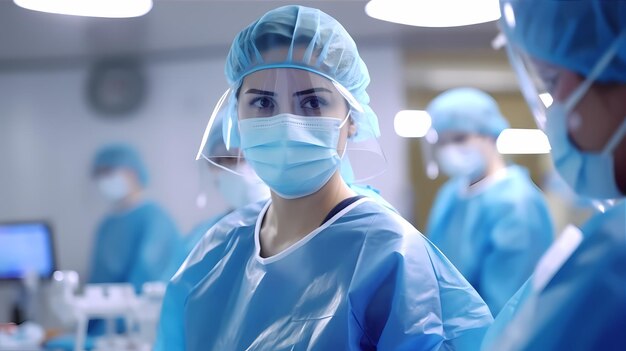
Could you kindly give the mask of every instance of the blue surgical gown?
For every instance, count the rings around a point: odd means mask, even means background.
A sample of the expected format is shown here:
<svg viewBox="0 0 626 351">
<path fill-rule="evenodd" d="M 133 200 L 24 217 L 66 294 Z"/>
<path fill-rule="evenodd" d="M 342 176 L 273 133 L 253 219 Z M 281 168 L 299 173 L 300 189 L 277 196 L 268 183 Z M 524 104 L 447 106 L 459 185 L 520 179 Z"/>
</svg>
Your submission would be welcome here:
<svg viewBox="0 0 626 351">
<path fill-rule="evenodd" d="M 144 282 L 153 281 L 164 281 L 163 274 L 175 247 L 179 245 L 180 237 L 175 223 L 165 211 L 154 202 L 144 202 L 125 212 L 116 212 L 106 217 L 100 225 L 96 235 L 89 283 L 131 283 L 139 293 Z"/>
<path fill-rule="evenodd" d="M 195 226 L 188 234 L 181 238 L 178 246 L 173 251 L 170 262 L 167 269 L 165 270 L 163 279 L 168 282 L 179 268 L 192 250 L 198 243 L 209 229 L 214 225 L 222 218 L 232 210 L 228 210 L 228 211 L 221 213 L 206 220 Z"/>
<path fill-rule="evenodd" d="M 178 269 L 195 246 L 209 229 L 232 210 L 229 210 L 212 217 L 202 222 L 192 229 L 191 232 L 183 237 L 179 246 L 176 248 L 171 261 L 164 273 L 164 279 L 169 280 Z M 349 187 L 359 195 L 368 196 L 382 205 L 396 212 L 397 212 L 395 208 L 381 196 L 378 190 L 368 185 L 349 184 Z"/>
<path fill-rule="evenodd" d="M 214 226 L 194 249 L 168 286 L 164 300 L 156 346 L 160 351 L 262 350 L 476 350 L 492 318 L 488 308 L 473 288 L 441 253 L 411 225 L 394 212 L 367 198 L 362 198 L 343 209 L 317 229 L 281 253 L 268 258 L 261 258 L 258 236 L 261 224 L 270 202 L 251 204 L 228 215 Z"/>
<path fill-rule="evenodd" d="M 390 203 L 381 196 L 379 190 L 369 185 L 364 185 L 351 183 L 353 184 L 347 184 L 351 189 L 359 195 L 367 196 L 374 200 L 383 206 L 397 213 L 397 211 Z"/>
<path fill-rule="evenodd" d="M 504 172 L 477 184 L 477 188 L 467 190 L 467 185 L 460 179 L 453 179 L 446 183 L 438 195 L 429 220 L 428 234 L 433 243 L 442 251 L 476 289 L 486 302 L 494 315 L 497 315 L 504 304 L 515 293 L 531 274 L 537 262 L 553 240 L 553 227 L 545 200 L 539 190 L 534 186 L 525 169 L 518 166 L 508 166 Z"/>
<path fill-rule="evenodd" d="M 583 240 L 542 289 L 535 287 L 531 278 L 509 302 L 484 339 L 483 350 L 511 351 L 516 350 L 598 350 L 607 351 L 626 350 L 626 202 L 620 203 L 605 213 L 596 215 L 582 228 Z"/>
</svg>

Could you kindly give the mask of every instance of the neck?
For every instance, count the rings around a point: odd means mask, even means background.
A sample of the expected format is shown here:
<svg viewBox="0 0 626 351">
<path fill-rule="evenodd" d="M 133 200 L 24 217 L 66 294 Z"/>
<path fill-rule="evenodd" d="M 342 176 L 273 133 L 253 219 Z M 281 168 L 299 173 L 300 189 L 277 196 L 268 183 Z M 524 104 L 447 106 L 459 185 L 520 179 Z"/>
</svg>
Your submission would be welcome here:
<svg viewBox="0 0 626 351">
<path fill-rule="evenodd" d="M 142 191 L 138 189 L 135 189 L 129 194 L 117 203 L 116 206 L 119 210 L 127 210 L 133 207 L 139 203 L 142 199 Z"/>
<path fill-rule="evenodd" d="M 470 186 L 471 186 L 483 180 L 484 179 L 494 175 L 503 169 L 507 167 L 506 163 L 502 155 L 498 153 L 496 149 L 492 150 L 489 150 L 488 155 L 483 152 L 483 156 L 487 160 L 487 164 L 485 170 L 485 172 L 475 179 L 470 182 Z"/>
<path fill-rule="evenodd" d="M 315 193 L 298 199 L 284 199 L 272 192 L 272 203 L 265 216 L 261 231 L 261 239 L 262 255 L 266 257 L 273 255 L 283 250 L 299 240 L 318 227 L 333 208 L 343 200 L 356 195 L 346 184 L 341 177 L 340 173 L 337 171 L 325 185 Z"/>
</svg>

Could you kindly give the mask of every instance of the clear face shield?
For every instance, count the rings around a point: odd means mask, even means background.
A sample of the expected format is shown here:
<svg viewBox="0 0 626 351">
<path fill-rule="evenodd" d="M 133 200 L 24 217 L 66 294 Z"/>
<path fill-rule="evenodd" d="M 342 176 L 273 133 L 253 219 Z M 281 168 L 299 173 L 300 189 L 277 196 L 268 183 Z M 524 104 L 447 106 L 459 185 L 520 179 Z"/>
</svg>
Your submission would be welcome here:
<svg viewBox="0 0 626 351">
<path fill-rule="evenodd" d="M 242 121 L 250 119 L 263 119 L 271 124 L 276 117 L 287 115 L 299 118 L 310 118 L 322 124 L 328 123 L 338 130 L 339 136 L 335 146 L 339 157 L 346 163 L 349 154 L 356 181 L 362 181 L 376 176 L 384 171 L 386 164 L 385 158 L 375 137 L 371 137 L 377 129 L 368 118 L 364 117 L 364 109 L 342 85 L 322 75 L 305 69 L 277 67 L 261 69 L 247 74 L 239 84 L 228 89 L 222 96 L 214 109 L 204 133 L 197 159 L 202 158 L 221 168 L 240 175 L 241 164 L 245 161 L 240 130 Z M 303 148 L 300 155 L 277 155 L 277 157 L 301 157 L 303 162 L 312 156 Z M 272 133 L 272 129 L 268 128 L 258 132 Z M 283 138 L 291 139 L 288 132 Z M 280 150 L 280 145 L 272 146 Z"/>
<path fill-rule="evenodd" d="M 549 63 L 534 59 L 521 50 L 511 44 L 506 46 L 507 53 L 518 78 L 520 85 L 521 91 L 532 113 L 539 128 L 545 131 L 546 121 L 546 111 L 552 104 L 556 86 L 559 76 L 559 68 Z"/>
<path fill-rule="evenodd" d="M 521 92 L 527 103 L 539 128 L 545 131 L 546 121 L 546 112 L 548 107 L 550 107 L 553 101 L 552 95 L 558 81 L 559 69 L 554 65 L 534 59 L 523 50 L 512 43 L 507 38 L 499 44 L 504 44 L 510 62 L 517 76 Z M 515 30 L 515 15 L 513 7 L 510 3 L 502 2 L 501 4 L 504 16 L 504 20 L 499 23 L 506 28 L 502 28 L 502 37 L 506 37 L 506 33 L 509 33 Z"/>
<path fill-rule="evenodd" d="M 532 57 L 514 43 L 507 39 L 506 48 L 509 60 L 516 74 L 523 95 L 530 108 L 537 125 L 541 129 L 545 132 L 552 110 L 558 104 L 560 109 L 568 113 L 572 111 L 587 92 L 596 79 L 614 57 L 624 35 L 620 37 L 617 38 L 612 45 L 607 48 L 604 54 L 600 57 L 582 83 L 566 96 L 560 91 L 559 82 L 563 69 L 550 63 Z M 508 2 L 502 3 L 504 19 L 501 23 L 504 34 L 515 32 L 515 15 L 513 7 Z M 614 200 L 602 200 L 590 199 L 594 207 L 599 211 L 603 212 L 614 204 Z"/>
<path fill-rule="evenodd" d="M 551 106 L 557 94 L 560 76 L 563 70 L 557 66 L 530 56 L 522 49 L 507 39 L 506 46 L 507 54 L 518 79 L 521 91 L 531 110 L 539 128 L 545 131 L 546 123 L 547 109 Z M 561 102 L 568 111 L 572 110 L 600 74 L 615 56 L 618 49 L 623 42 L 626 33 L 622 33 L 605 51 L 595 64 L 583 83 L 579 86 Z M 503 7 L 504 19 L 501 23 L 504 35 L 515 31 L 515 12 L 512 5 L 504 1 L 501 5 Z"/>
</svg>

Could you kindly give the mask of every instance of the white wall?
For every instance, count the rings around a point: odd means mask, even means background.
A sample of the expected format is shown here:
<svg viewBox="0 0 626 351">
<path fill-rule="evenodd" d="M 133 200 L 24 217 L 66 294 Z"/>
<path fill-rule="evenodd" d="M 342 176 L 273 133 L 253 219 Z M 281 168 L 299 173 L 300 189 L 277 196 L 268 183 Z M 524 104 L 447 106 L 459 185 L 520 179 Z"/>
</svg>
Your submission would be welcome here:
<svg viewBox="0 0 626 351">
<path fill-rule="evenodd" d="M 103 143 L 111 141 L 126 141 L 135 145 L 143 155 L 150 171 L 151 179 L 148 195 L 169 210 L 183 231 L 188 231 L 195 223 L 224 209 L 218 200 L 199 210 L 194 203 L 199 189 L 198 164 L 194 160 L 204 128 L 214 104 L 226 87 L 223 75 L 223 58 L 216 59 L 155 62 L 145 64 L 150 85 L 149 94 L 144 106 L 136 114 L 125 120 L 111 121 L 94 114 L 86 102 L 84 89 L 87 78 L 87 66 L 79 66 L 74 69 L 0 72 L 0 221 L 23 219 L 49 219 L 56 233 L 56 250 L 59 268 L 77 270 L 81 275 L 86 272 L 95 227 L 106 210 L 106 204 L 99 196 L 89 177 L 89 166 L 94 153 Z M 388 170 L 370 183 L 381 190 L 382 194 L 405 215 L 410 213 L 408 194 L 408 152 L 405 142 L 393 133 L 393 117 L 396 111 L 404 107 L 401 52 L 394 47 L 376 47 L 362 49 L 361 53 L 370 70 L 372 81 L 369 91 L 372 100 L 371 105 L 379 116 L 382 135 L 381 142 L 388 160 Z M 0 321 L 5 320 L 8 297 L 0 285 Z M 210 187 L 208 195 L 219 197 Z"/>
<path fill-rule="evenodd" d="M 406 108 L 406 97 L 404 77 L 404 64 L 401 49 L 390 45 L 361 48 L 360 53 L 368 67 L 371 78 L 371 84 L 367 90 L 371 100 L 371 106 L 378 116 L 381 135 L 379 141 L 387 161 L 387 168 L 385 172 L 367 183 L 380 190 L 382 195 L 406 218 L 410 219 L 412 215 L 412 203 L 409 176 L 409 152 L 407 139 L 401 138 L 395 133 L 393 126 L 393 119 L 398 111 Z"/>
</svg>

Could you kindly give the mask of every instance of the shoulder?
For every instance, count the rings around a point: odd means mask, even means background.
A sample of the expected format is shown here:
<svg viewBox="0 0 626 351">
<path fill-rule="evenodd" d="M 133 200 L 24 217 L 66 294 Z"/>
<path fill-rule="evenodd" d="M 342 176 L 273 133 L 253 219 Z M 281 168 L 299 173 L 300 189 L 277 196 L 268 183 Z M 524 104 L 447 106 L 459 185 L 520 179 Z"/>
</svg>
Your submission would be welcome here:
<svg viewBox="0 0 626 351">
<path fill-rule="evenodd" d="M 604 289 L 608 291 L 615 291 L 617 287 L 612 281 L 624 281 L 626 277 L 623 267 L 626 267 L 626 228 L 624 224 L 626 220 L 626 203 L 617 206 L 606 212 L 595 216 L 582 228 L 583 240 L 547 287 L 569 284 L 576 287 L 570 290 L 579 293 L 584 290 L 597 289 Z M 623 288 L 619 288 L 620 294 L 624 294 Z"/>
<path fill-rule="evenodd" d="M 358 220 L 371 225 L 361 228 L 367 230 L 371 233 L 395 233 L 397 234 L 410 232 L 416 234 L 420 234 L 412 225 L 395 211 L 373 199 L 365 197 L 357 202 L 353 208 L 342 217 L 342 221 L 347 221 Z"/>
<path fill-rule="evenodd" d="M 160 205 L 158 203 L 151 201 L 147 201 L 140 205 L 139 205 L 135 211 L 137 217 L 141 219 L 144 223 L 152 228 L 157 228 L 161 229 L 165 231 L 177 231 L 176 227 L 177 227 L 173 217 Z"/>
<path fill-rule="evenodd" d="M 223 217 L 210 227 L 200 240 L 189 256 L 189 260 L 193 262 L 202 260 L 205 256 L 224 249 L 235 236 L 253 235 L 256 223 L 261 212 L 265 207 L 267 200 L 251 204 L 237 210 L 231 212 Z"/>
<path fill-rule="evenodd" d="M 128 216 L 132 216 L 136 218 L 142 218 L 149 221 L 152 220 L 170 219 L 170 217 L 166 210 L 160 205 L 155 202 L 150 200 L 146 200 L 135 207 L 126 214 Z"/>
<path fill-rule="evenodd" d="M 344 225 L 349 230 L 359 230 L 364 239 L 363 251 L 373 251 L 376 255 L 395 254 L 407 254 L 411 255 L 423 250 L 428 246 L 428 242 L 424 236 L 410 223 L 397 213 L 376 201 L 368 198 L 364 198 L 338 221 L 336 225 Z"/>
<path fill-rule="evenodd" d="M 147 200 L 136 207 L 135 211 L 147 214 L 152 214 L 167 215 L 166 211 L 161 205 L 156 202 L 151 200 Z"/>
<path fill-rule="evenodd" d="M 237 240 L 246 239 L 250 239 L 254 234 L 255 225 L 259 215 L 267 203 L 259 202 L 244 207 L 230 213 L 221 219 L 206 232 L 197 243 L 182 265 L 172 279 L 170 284 L 177 289 L 181 288 L 189 290 L 204 278 L 227 253 L 228 251 L 237 246 Z"/>
<path fill-rule="evenodd" d="M 533 199 L 543 197 L 538 187 L 535 185 L 530 177 L 527 169 L 516 165 L 508 166 L 506 178 L 501 182 L 499 187 L 497 187 L 504 200 L 513 201 L 516 199 Z"/>
<path fill-rule="evenodd" d="M 371 198 L 378 202 L 385 207 L 389 208 L 393 211 L 397 212 L 397 210 L 380 194 L 379 190 L 369 185 L 349 184 L 349 187 L 359 195 L 366 196 Z"/>
<path fill-rule="evenodd" d="M 247 227 L 251 226 L 254 227 L 260 214 L 269 204 L 269 200 L 265 199 L 260 201 L 252 203 L 230 212 L 222 216 L 213 226 L 218 231 L 222 231 L 233 228 L 240 227 Z"/>
<path fill-rule="evenodd" d="M 226 212 L 220 213 L 201 222 L 192 228 L 192 230 L 186 235 L 190 237 L 195 237 L 199 238 L 200 237 L 209 230 L 217 223 L 223 218 L 230 213 L 230 211 Z"/>
<path fill-rule="evenodd" d="M 587 241 L 597 241 L 605 243 L 612 243 L 615 245 L 609 245 L 616 249 L 626 251 L 626 202 L 622 201 L 621 203 L 616 205 L 604 213 L 599 213 L 594 216 L 581 228 Z"/>
<path fill-rule="evenodd" d="M 484 198 L 489 204 L 499 208 L 505 213 L 519 211 L 529 211 L 530 209 L 537 208 L 547 211 L 547 205 L 541 192 L 531 179 L 526 169 L 520 166 L 509 166 L 505 178 L 500 181 L 486 193 Z"/>
<path fill-rule="evenodd" d="M 359 283 L 366 282 L 362 287 L 371 291 L 391 277 L 396 280 L 404 280 L 403 284 L 396 285 L 390 289 L 409 291 L 400 295 L 417 296 L 427 291 L 429 296 L 436 300 L 447 300 L 462 299 L 476 308 L 475 312 L 478 320 L 492 320 L 488 309 L 469 284 L 447 258 L 425 237 L 413 225 L 394 212 L 372 201 L 361 205 L 353 212 L 369 217 L 370 221 L 356 224 L 366 225 L 367 232 L 355 274 L 356 280 L 355 286 L 360 288 Z M 447 309 L 441 312 L 448 316 L 461 312 Z"/>
<path fill-rule="evenodd" d="M 440 187 L 440 188 L 438 192 L 438 197 L 448 197 L 457 194 L 457 195 L 461 193 L 461 189 L 463 188 L 463 184 L 462 180 L 453 178 L 448 180 Z"/>
</svg>

